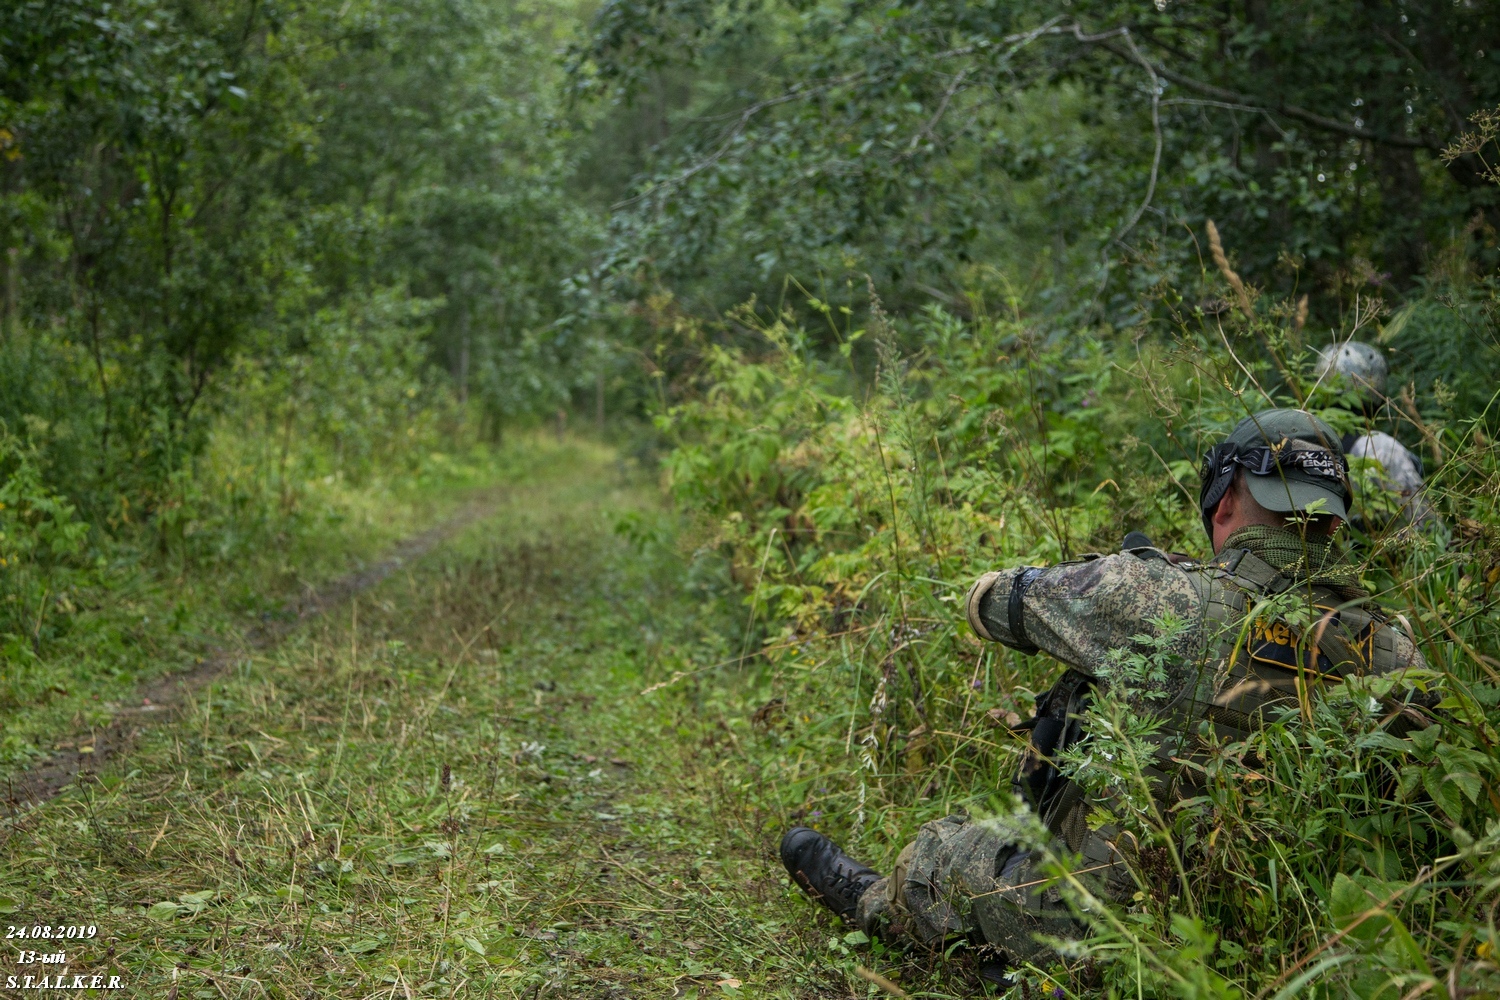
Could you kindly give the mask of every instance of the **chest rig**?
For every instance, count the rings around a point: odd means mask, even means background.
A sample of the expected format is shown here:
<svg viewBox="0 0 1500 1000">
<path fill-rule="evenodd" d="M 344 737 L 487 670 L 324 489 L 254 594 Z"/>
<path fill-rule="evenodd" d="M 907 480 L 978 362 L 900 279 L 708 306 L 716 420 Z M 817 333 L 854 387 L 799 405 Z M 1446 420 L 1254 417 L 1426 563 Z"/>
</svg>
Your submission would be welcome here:
<svg viewBox="0 0 1500 1000">
<path fill-rule="evenodd" d="M 1321 687 L 1350 676 L 1386 673 L 1408 665 L 1401 638 L 1386 618 L 1331 587 L 1292 580 L 1246 549 L 1233 549 L 1185 570 L 1200 598 L 1198 659 L 1176 691 L 1168 691 L 1154 765 L 1146 769 L 1162 798 L 1169 802 L 1195 792 L 1196 771 L 1181 764 L 1201 754 L 1207 737 L 1238 742 L 1290 710 L 1309 705 Z M 1061 774 L 1053 762 L 1055 754 L 1086 738 L 1082 717 L 1096 681 L 1083 671 L 1069 668 L 1055 686 L 1038 698 L 1029 744 L 1013 785 L 1054 833 L 1071 838 L 1082 818 L 1083 790 Z M 1162 558 L 1156 549 L 1136 549 L 1140 558 Z"/>
<path fill-rule="evenodd" d="M 1387 619 L 1367 605 L 1330 586 L 1292 580 L 1247 550 L 1236 548 L 1187 573 L 1201 597 L 1205 660 L 1192 685 L 1183 689 L 1167 708 L 1168 726 L 1207 719 L 1221 738 L 1241 739 L 1280 715 L 1283 710 L 1308 705 L 1320 687 L 1354 676 L 1392 672 L 1408 664 L 1397 633 Z"/>
</svg>

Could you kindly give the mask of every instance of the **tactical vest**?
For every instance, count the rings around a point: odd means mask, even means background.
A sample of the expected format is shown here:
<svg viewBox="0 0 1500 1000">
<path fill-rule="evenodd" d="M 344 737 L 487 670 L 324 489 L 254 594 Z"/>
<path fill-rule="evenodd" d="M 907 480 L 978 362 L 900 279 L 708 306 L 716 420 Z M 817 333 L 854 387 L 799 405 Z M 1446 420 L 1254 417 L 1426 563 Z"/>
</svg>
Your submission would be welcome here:
<svg viewBox="0 0 1500 1000">
<path fill-rule="evenodd" d="M 1246 549 L 1233 549 L 1185 570 L 1201 597 L 1201 626 L 1206 644 L 1193 678 L 1167 700 L 1155 767 L 1147 769 L 1162 797 L 1170 802 L 1193 792 L 1197 773 L 1177 762 L 1197 757 L 1204 746 L 1199 730 L 1206 719 L 1213 736 L 1222 740 L 1241 741 L 1288 710 L 1308 705 L 1320 687 L 1354 675 L 1386 673 L 1408 665 L 1412 654 L 1401 651 L 1402 641 L 1388 620 L 1365 605 L 1342 598 L 1330 587 L 1295 582 Z M 1035 717 L 1025 727 L 1031 729 L 1030 745 L 1017 772 L 1015 787 L 1056 835 L 1073 826 L 1075 807 L 1082 803 L 1082 791 L 1052 764 L 1053 755 L 1085 737 L 1080 714 L 1086 709 L 1093 678 L 1070 668 L 1053 688 L 1039 698 Z M 1310 609 L 1308 625 L 1299 629 L 1280 617 L 1256 609 L 1274 610 L 1276 596 L 1295 591 L 1294 605 Z M 1164 558 L 1157 549 L 1131 549 L 1139 558 Z"/>
</svg>

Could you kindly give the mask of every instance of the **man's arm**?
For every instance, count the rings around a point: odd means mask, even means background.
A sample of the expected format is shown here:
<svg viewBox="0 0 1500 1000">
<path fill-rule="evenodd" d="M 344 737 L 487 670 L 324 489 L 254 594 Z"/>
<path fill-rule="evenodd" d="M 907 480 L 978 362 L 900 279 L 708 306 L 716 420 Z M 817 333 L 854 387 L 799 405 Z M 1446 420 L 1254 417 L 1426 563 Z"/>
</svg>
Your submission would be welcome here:
<svg viewBox="0 0 1500 1000">
<path fill-rule="evenodd" d="M 1202 599 L 1184 571 L 1164 559 L 1118 554 L 1042 568 L 1021 567 L 986 574 L 968 591 L 967 606 L 969 623 L 977 635 L 1025 652 L 1043 651 L 1069 665 L 1097 676 L 1099 666 L 1107 662 L 1112 650 L 1130 648 L 1132 636 L 1152 631 L 1148 621 L 1170 613 L 1193 625 L 1183 640 L 1184 655 L 1198 644 Z"/>
</svg>

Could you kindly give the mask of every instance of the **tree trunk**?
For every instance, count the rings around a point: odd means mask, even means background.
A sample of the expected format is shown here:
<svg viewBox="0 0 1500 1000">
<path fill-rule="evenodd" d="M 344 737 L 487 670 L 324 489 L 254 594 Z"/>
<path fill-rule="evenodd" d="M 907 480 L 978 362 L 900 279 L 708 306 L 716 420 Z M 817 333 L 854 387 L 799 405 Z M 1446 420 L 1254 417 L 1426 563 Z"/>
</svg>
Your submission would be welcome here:
<svg viewBox="0 0 1500 1000">
<path fill-rule="evenodd" d="M 5 319 L 5 338 L 9 340 L 19 337 L 19 305 L 20 283 L 19 268 L 21 251 L 19 247 L 7 248 L 6 314 Z"/>
<path fill-rule="evenodd" d="M 605 428 L 605 379 L 602 371 L 596 374 L 596 421 L 598 433 L 602 436 Z"/>
</svg>

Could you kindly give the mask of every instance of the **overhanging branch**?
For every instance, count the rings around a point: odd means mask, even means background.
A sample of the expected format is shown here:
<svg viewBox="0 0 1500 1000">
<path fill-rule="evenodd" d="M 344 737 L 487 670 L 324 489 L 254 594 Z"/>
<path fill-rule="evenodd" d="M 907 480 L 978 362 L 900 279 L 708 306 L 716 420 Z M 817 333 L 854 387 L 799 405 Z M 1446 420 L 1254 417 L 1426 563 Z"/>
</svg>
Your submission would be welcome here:
<svg viewBox="0 0 1500 1000">
<path fill-rule="evenodd" d="M 1332 118 L 1292 104 L 1262 98 L 1202 81 L 1145 56 L 1135 44 L 1130 26 L 1122 26 L 1095 33 L 1088 32 L 1077 22 L 1066 23 L 1058 16 L 1028 31 L 948 49 L 928 56 L 930 65 L 991 51 L 1003 59 L 1046 37 L 1070 38 L 1084 46 L 1097 46 L 1123 60 L 1140 66 L 1149 73 L 1228 107 L 1263 114 L 1275 126 L 1274 115 L 1323 131 L 1382 145 L 1442 152 L 1442 143 L 1436 139 L 1379 132 Z M 659 179 L 636 195 L 612 206 L 613 211 L 628 207 L 680 185 L 725 158 L 756 117 L 766 110 L 785 104 L 799 102 L 852 84 L 880 82 L 891 74 L 859 71 L 806 85 L 799 84 L 778 95 L 764 99 L 722 116 L 731 123 L 720 135 L 714 149 L 673 176 Z M 923 134 L 930 137 L 948 109 L 955 93 L 975 75 L 960 69 L 935 112 L 914 138 L 902 158 L 909 157 Z M 1153 179 L 1135 222 L 1149 204 L 1160 162 L 1159 88 L 1153 79 L 1153 123 L 1158 149 L 1153 161 Z"/>
<path fill-rule="evenodd" d="M 1443 145 L 1437 140 L 1378 132 L 1322 115 L 1300 107 L 1282 102 L 1270 101 L 1201 81 L 1157 62 L 1155 69 L 1160 76 L 1184 88 L 1227 103 L 1232 103 L 1270 114 L 1278 114 L 1325 131 L 1360 139 L 1383 145 L 1440 151 Z M 1108 39 L 1095 43 L 1122 59 L 1136 62 L 1136 57 Z M 1081 35 L 1079 40 L 1088 40 Z"/>
<path fill-rule="evenodd" d="M 722 159 L 755 117 L 769 108 L 806 99 L 840 87 L 860 82 L 876 82 L 889 78 L 890 74 L 879 74 L 861 71 L 826 80 L 812 86 L 795 86 L 782 94 L 753 103 L 736 114 L 732 113 L 733 123 L 724 133 L 716 149 L 673 177 L 658 181 L 639 194 L 610 206 L 613 212 L 643 201 L 664 189 L 678 186 Z M 1006 47 L 1003 55 L 1007 57 L 1034 41 L 1047 36 L 1073 34 L 1083 41 L 1096 41 L 1117 36 L 1124 28 L 1093 36 L 1083 35 L 1076 25 L 1064 25 L 1061 17 L 1055 17 L 1034 29 L 995 40 L 957 47 L 935 54 L 929 58 L 934 63 L 975 54 L 1002 45 Z M 961 84 L 966 74 L 961 72 L 954 88 L 950 90 L 938 112 L 927 126 L 929 130 L 935 126 L 945 112 L 954 89 Z"/>
</svg>

